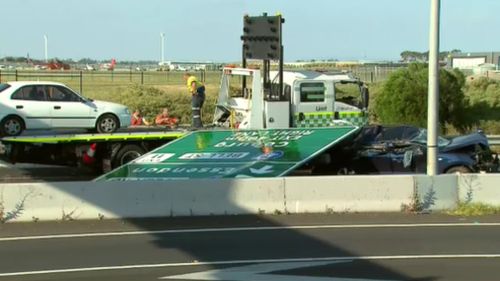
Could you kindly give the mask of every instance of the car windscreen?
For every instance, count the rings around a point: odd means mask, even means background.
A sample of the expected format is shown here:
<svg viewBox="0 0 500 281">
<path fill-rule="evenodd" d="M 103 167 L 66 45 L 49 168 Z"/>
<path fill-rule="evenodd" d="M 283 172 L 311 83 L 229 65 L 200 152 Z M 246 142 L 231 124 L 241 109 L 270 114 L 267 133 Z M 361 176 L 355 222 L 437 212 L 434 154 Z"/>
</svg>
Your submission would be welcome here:
<svg viewBox="0 0 500 281">
<path fill-rule="evenodd" d="M 423 129 L 420 129 L 418 134 L 413 138 L 412 137 L 411 141 L 423 144 L 427 144 L 427 130 Z M 438 135 L 438 147 L 443 147 L 448 145 L 451 141 L 442 137 L 439 137 Z"/>
<path fill-rule="evenodd" d="M 10 87 L 10 85 L 5 83 L 0 83 L 0 92 L 1 92 Z"/>
</svg>

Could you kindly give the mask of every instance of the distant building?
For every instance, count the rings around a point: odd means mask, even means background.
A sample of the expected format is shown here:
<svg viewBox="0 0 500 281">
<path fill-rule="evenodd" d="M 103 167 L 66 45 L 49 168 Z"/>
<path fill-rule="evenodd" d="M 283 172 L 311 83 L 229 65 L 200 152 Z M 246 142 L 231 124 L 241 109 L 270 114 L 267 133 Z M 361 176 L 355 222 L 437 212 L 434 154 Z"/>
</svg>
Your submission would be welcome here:
<svg viewBox="0 0 500 281">
<path fill-rule="evenodd" d="M 481 65 L 490 64 L 495 65 L 496 69 L 500 69 L 500 52 L 473 52 L 469 53 L 454 53 L 449 55 L 448 63 L 447 67 L 456 68 L 463 70 L 473 70 Z"/>
<path fill-rule="evenodd" d="M 216 63 L 209 61 L 163 61 L 158 63 L 159 67 L 163 70 L 178 71 L 191 71 L 212 70 L 217 70 L 219 69 L 221 65 L 220 63 Z"/>
</svg>

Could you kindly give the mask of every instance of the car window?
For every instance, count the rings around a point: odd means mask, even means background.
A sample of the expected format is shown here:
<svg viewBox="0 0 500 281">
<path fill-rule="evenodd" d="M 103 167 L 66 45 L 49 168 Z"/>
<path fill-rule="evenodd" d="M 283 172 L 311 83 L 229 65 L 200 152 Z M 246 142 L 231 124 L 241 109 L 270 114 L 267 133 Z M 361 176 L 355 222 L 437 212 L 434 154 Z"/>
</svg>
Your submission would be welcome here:
<svg viewBox="0 0 500 281">
<path fill-rule="evenodd" d="M 40 85 L 31 85 L 29 86 L 25 86 L 17 90 L 17 91 L 12 94 L 11 99 L 16 100 L 23 100 L 42 101 L 46 101 L 46 94 L 44 86 Z"/>
<path fill-rule="evenodd" d="M 1 92 L 10 87 L 10 86 L 9 84 L 1 83 L 0 84 L 0 92 Z"/>
<path fill-rule="evenodd" d="M 427 143 L 427 130 L 425 129 L 420 129 L 419 132 L 419 134 L 414 137 L 411 141 L 419 143 L 426 145 Z M 437 137 L 438 147 L 443 147 L 449 145 L 451 141 L 447 139 L 440 136 Z"/>
<path fill-rule="evenodd" d="M 405 130 L 406 127 L 400 126 L 398 127 L 384 127 L 382 131 L 377 138 L 378 141 L 387 141 L 398 140 L 402 140 Z"/>
<path fill-rule="evenodd" d="M 310 82 L 308 83 L 302 83 L 300 86 L 300 101 L 303 102 L 324 102 L 326 89 L 323 82 Z"/>
<path fill-rule="evenodd" d="M 70 102 L 78 102 L 81 100 L 80 97 L 68 89 L 64 87 L 56 86 L 49 86 L 47 87 L 48 91 L 49 101 Z"/>
</svg>

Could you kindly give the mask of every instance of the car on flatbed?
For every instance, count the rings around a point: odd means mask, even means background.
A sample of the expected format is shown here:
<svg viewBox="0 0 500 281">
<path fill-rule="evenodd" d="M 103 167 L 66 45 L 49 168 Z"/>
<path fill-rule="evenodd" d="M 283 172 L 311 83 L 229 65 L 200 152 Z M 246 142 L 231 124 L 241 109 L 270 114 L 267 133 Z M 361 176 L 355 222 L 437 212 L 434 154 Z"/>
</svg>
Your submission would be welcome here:
<svg viewBox="0 0 500 281">
<path fill-rule="evenodd" d="M 91 130 L 100 133 L 111 133 L 122 127 L 129 127 L 131 114 L 127 107 L 120 104 L 89 99 L 77 93 L 62 83 L 34 81 L 14 81 L 0 84 L 0 136 L 16 136 L 21 134 L 24 130 L 41 129 L 78 128 Z"/>
</svg>

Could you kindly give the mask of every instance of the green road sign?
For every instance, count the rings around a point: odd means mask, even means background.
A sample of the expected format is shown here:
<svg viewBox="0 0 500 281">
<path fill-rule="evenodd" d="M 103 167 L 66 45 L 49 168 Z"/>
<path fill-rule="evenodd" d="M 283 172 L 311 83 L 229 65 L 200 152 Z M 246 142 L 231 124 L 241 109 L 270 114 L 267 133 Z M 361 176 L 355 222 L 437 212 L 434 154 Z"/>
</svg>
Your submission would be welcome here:
<svg viewBox="0 0 500 281">
<path fill-rule="evenodd" d="M 207 178 L 272 177 L 284 176 L 296 168 L 325 150 L 358 131 L 358 127 L 337 127 L 335 128 L 291 129 L 233 131 L 198 131 L 171 142 L 97 179 L 98 180 L 151 180 Z"/>
</svg>

